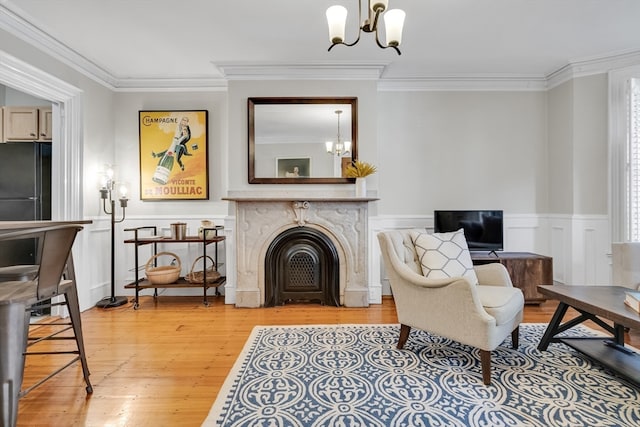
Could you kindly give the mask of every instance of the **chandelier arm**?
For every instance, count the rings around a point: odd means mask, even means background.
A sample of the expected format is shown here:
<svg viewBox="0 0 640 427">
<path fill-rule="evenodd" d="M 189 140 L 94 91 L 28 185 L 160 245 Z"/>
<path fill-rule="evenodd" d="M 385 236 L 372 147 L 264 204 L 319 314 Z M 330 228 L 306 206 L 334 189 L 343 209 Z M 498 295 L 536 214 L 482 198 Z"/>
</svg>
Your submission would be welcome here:
<svg viewBox="0 0 640 427">
<path fill-rule="evenodd" d="M 360 33 L 359 31 L 357 39 L 352 43 L 347 43 L 343 42 L 333 43 L 328 49 L 329 52 L 334 46 L 339 45 L 344 45 L 349 47 L 353 46 L 359 42 L 360 38 Z"/>
<path fill-rule="evenodd" d="M 358 36 L 354 42 L 352 43 L 345 43 L 343 40 L 342 44 L 349 47 L 353 46 L 359 42 L 361 35 L 362 31 L 368 31 L 364 29 L 366 26 L 365 22 L 367 21 L 363 21 L 362 10 L 362 4 L 361 0 L 358 0 L 358 10 L 359 8 L 358 17 L 358 22 L 360 26 L 358 32 Z"/>
<path fill-rule="evenodd" d="M 375 31 L 377 35 L 377 26 L 381 12 L 385 9 L 377 8 L 374 12 L 374 14 L 372 18 L 370 15 L 368 24 L 364 25 L 363 24 L 362 30 L 366 32 L 373 32 Z"/>
<path fill-rule="evenodd" d="M 392 48 L 396 51 L 398 55 L 401 55 L 401 52 L 397 46 L 391 45 L 384 46 L 379 40 L 378 35 L 378 31 L 376 31 L 375 34 L 375 39 L 378 46 L 383 49 Z"/>
</svg>

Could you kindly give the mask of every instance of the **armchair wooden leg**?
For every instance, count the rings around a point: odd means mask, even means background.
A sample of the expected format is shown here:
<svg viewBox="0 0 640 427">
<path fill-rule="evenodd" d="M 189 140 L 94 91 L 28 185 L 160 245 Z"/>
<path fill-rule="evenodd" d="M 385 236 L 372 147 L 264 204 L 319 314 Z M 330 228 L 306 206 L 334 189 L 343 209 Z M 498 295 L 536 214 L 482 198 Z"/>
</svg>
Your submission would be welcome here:
<svg viewBox="0 0 640 427">
<path fill-rule="evenodd" d="M 517 349 L 519 345 L 519 326 L 513 330 L 511 335 L 512 341 L 512 347 L 513 349 Z"/>
<path fill-rule="evenodd" d="M 480 350 L 481 362 L 483 381 L 484 385 L 490 385 L 491 381 L 491 352 L 486 350 Z"/>
<path fill-rule="evenodd" d="M 398 349 L 402 349 L 408 338 L 410 333 L 411 327 L 403 324 L 401 324 L 401 327 L 400 334 L 397 346 Z"/>
</svg>

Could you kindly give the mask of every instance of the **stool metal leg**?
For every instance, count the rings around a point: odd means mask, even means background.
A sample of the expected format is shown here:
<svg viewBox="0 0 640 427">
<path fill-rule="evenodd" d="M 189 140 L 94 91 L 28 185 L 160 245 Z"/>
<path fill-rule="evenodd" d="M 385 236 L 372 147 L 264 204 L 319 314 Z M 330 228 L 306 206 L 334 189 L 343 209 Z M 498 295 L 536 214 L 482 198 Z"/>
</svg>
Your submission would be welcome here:
<svg viewBox="0 0 640 427">
<path fill-rule="evenodd" d="M 74 281 L 73 285 L 68 288 L 64 295 L 69 313 L 74 332 L 75 338 L 79 353 L 79 356 L 86 384 L 86 389 L 87 393 L 92 393 L 93 391 L 89 378 L 90 373 L 87 362 L 82 332 L 81 317 L 77 293 L 77 289 Z"/>
<path fill-rule="evenodd" d="M 77 284 L 73 259 L 73 257 L 69 254 L 64 274 L 65 278 L 72 280 L 73 284 L 68 288 L 67 288 L 64 296 L 65 300 L 73 328 L 80 359 L 86 384 L 86 393 L 92 393 L 93 391 L 89 378 L 90 373 L 87 362 L 82 331 L 81 318 L 77 289 Z"/>
<path fill-rule="evenodd" d="M 10 427 L 16 426 L 17 421 L 19 396 L 22 385 L 25 360 L 24 352 L 26 348 L 30 316 L 24 303 L 5 303 L 0 305 L 0 425 Z"/>
</svg>

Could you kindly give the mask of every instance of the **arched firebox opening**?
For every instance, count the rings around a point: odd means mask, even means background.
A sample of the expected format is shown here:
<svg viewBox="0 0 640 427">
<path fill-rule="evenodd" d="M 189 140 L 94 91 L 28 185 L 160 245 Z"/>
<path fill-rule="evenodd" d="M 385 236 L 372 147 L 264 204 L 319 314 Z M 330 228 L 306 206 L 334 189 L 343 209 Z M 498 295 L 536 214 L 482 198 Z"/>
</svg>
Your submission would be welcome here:
<svg viewBox="0 0 640 427">
<path fill-rule="evenodd" d="M 339 259 L 337 251 L 333 243 L 328 236 L 318 230 L 308 227 L 296 227 L 284 231 L 272 241 L 266 253 L 265 260 L 265 306 L 269 307 L 283 304 L 287 302 L 315 302 L 328 305 L 339 306 Z"/>
</svg>

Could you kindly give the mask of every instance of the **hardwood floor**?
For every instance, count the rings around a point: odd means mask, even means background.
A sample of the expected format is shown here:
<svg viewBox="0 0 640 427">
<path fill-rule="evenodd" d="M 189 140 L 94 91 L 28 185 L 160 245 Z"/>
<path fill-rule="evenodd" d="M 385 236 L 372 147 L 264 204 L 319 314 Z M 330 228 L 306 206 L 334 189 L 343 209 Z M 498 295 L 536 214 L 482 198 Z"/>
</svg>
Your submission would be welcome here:
<svg viewBox="0 0 640 427">
<path fill-rule="evenodd" d="M 210 307 L 205 308 L 198 297 L 160 297 L 156 302 L 152 297 L 143 296 L 138 310 L 133 310 L 130 305 L 112 309 L 91 309 L 82 314 L 85 344 L 94 392 L 91 396 L 86 394 L 79 364 L 62 372 L 21 399 L 18 426 L 65 426 L 136 426 L 200 426 L 254 325 L 381 323 L 397 323 L 395 309 L 392 298 L 384 298 L 383 303 L 366 308 L 340 308 L 316 305 L 296 304 L 264 309 L 245 309 L 223 304 L 223 298 L 214 298 Z M 48 372 L 57 356 L 29 356 L 25 373 L 25 385 L 31 385 L 42 372 Z M 548 323 L 557 304 L 549 301 L 538 306 L 526 306 L 524 323 Z M 640 333 L 633 332 L 626 340 L 632 345 L 640 346 Z"/>
</svg>

